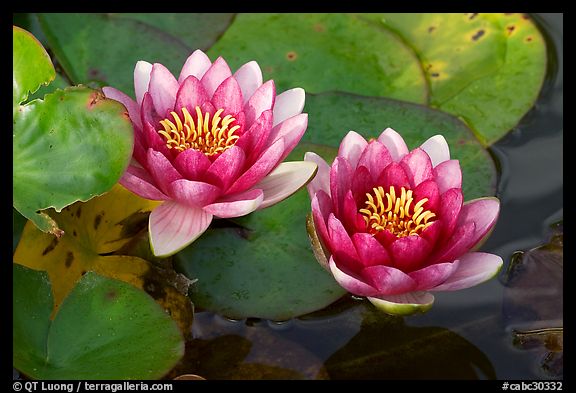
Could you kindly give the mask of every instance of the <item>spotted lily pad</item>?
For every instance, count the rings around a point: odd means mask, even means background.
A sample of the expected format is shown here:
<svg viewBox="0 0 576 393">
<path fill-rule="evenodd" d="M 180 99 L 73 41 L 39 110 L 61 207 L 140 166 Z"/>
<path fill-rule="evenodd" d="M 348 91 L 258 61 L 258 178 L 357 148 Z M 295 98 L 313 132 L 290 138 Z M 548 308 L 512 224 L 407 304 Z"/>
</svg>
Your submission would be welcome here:
<svg viewBox="0 0 576 393">
<path fill-rule="evenodd" d="M 150 13 L 146 14 L 116 13 L 101 14 L 89 13 L 76 14 L 70 13 L 48 13 L 39 15 L 40 23 L 49 43 L 57 58 L 68 75 L 74 83 L 86 83 L 93 80 L 99 85 L 109 85 L 126 92 L 133 91 L 133 80 L 125 75 L 132 75 L 136 61 L 143 60 L 161 63 L 174 72 L 179 72 L 188 55 L 196 49 L 207 49 L 228 26 L 234 14 L 218 13 L 207 14 L 199 13 Z"/>
<path fill-rule="evenodd" d="M 32 379 L 86 380 L 103 379 L 159 379 L 172 368 L 184 353 L 184 341 L 177 326 L 158 304 L 143 292 L 123 282 L 103 277 L 95 273 L 85 274 L 64 301 L 54 319 L 50 318 L 53 308 L 53 298 L 48 275 L 14 263 L 13 268 L 13 366 Z"/>
<path fill-rule="evenodd" d="M 261 65 L 265 79 L 274 79 L 278 91 L 300 86 L 310 93 L 338 90 L 367 95 L 382 96 L 422 103 L 427 102 L 427 87 L 423 72 L 413 51 L 391 32 L 375 23 L 361 19 L 351 14 L 273 14 L 252 13 L 238 15 L 224 34 L 208 52 L 212 59 L 222 55 L 235 69 L 249 60 L 255 60 Z"/>
<path fill-rule="evenodd" d="M 137 256 L 121 254 L 118 252 L 144 233 L 147 245 L 148 241 L 146 231 L 149 213 L 159 203 L 140 198 L 117 184 L 110 192 L 84 203 L 76 203 L 66 208 L 60 213 L 50 212 L 51 216 L 64 231 L 64 236 L 58 238 L 42 232 L 29 222 L 25 227 L 13 258 L 15 262 L 33 269 L 46 271 L 51 282 L 54 301 L 54 313 L 84 274 L 93 271 L 104 276 L 124 281 L 145 290 L 173 315 L 184 331 L 188 331 L 192 321 L 192 308 L 189 300 L 185 295 L 188 281 L 178 276 L 173 271 L 155 265 Z"/>
</svg>

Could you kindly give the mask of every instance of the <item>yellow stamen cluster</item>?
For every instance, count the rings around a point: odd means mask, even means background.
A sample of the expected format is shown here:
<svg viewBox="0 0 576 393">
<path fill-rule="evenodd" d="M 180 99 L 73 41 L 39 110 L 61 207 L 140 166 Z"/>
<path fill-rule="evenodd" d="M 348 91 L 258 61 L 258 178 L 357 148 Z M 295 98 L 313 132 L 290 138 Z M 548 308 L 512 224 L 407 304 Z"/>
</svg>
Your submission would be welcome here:
<svg viewBox="0 0 576 393">
<path fill-rule="evenodd" d="M 167 118 L 159 122 L 164 129 L 157 132 L 166 138 L 166 146 L 170 149 L 175 149 L 180 152 L 191 148 L 200 151 L 209 156 L 221 153 L 234 145 L 240 136 L 234 134 L 241 126 L 235 125 L 236 119 L 230 115 L 221 118 L 220 115 L 224 109 L 219 109 L 214 115 L 210 123 L 210 113 L 207 112 L 203 115 L 200 108 L 196 106 L 197 119 L 195 123 L 192 117 L 186 108 L 182 108 L 182 112 L 184 116 L 184 123 L 176 112 L 171 112 L 174 122 Z"/>
<path fill-rule="evenodd" d="M 385 192 L 383 187 L 373 188 L 373 193 L 367 193 L 366 208 L 359 210 L 365 220 L 370 233 L 374 234 L 383 230 L 387 230 L 399 238 L 411 235 L 418 235 L 425 229 L 433 223 L 433 219 L 436 215 L 428 210 L 424 210 L 423 206 L 429 199 L 423 198 L 414 205 L 412 205 L 414 200 L 412 196 L 412 190 L 406 191 L 405 187 L 401 187 L 401 194 L 397 196 L 394 186 L 390 186 L 389 192 Z"/>
</svg>

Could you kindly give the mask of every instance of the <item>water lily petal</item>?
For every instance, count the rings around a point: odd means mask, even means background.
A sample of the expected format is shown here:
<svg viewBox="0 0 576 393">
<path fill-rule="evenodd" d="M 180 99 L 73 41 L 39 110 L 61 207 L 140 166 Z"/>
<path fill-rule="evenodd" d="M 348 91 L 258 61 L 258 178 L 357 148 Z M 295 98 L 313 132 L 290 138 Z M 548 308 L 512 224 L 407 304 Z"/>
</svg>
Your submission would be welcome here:
<svg viewBox="0 0 576 393">
<path fill-rule="evenodd" d="M 200 208 L 211 203 L 218 198 L 221 192 L 220 188 L 211 184 L 203 182 L 187 180 L 188 179 L 179 179 L 169 184 L 168 189 L 169 194 L 172 198 L 174 200 L 183 205 Z"/>
<path fill-rule="evenodd" d="M 245 154 L 243 150 L 237 146 L 233 146 L 222 153 L 211 165 L 205 173 L 205 179 L 209 182 L 219 187 L 225 191 L 238 177 L 244 165 L 245 159 Z"/>
<path fill-rule="evenodd" d="M 283 139 L 280 139 L 261 154 L 261 155 L 255 163 L 234 182 L 227 192 L 232 193 L 237 193 L 248 189 L 256 184 L 276 167 L 284 151 L 284 143 Z"/>
<path fill-rule="evenodd" d="M 189 180 L 203 180 L 205 173 L 212 163 L 205 154 L 195 149 L 187 149 L 177 155 L 173 162 L 173 164 L 177 171 L 182 174 L 183 177 Z"/>
<path fill-rule="evenodd" d="M 352 169 L 356 168 L 361 155 L 366 148 L 368 143 L 364 137 L 354 131 L 349 131 L 343 139 L 340 144 L 338 152 L 338 157 L 342 157 L 346 159 L 349 163 Z"/>
<path fill-rule="evenodd" d="M 139 107 L 141 105 L 144 95 L 148 91 L 150 79 L 150 75 L 152 70 L 152 64 L 145 61 L 138 61 L 135 66 L 134 73 L 134 86 L 136 101 Z"/>
<path fill-rule="evenodd" d="M 143 97 L 140 111 L 141 121 L 144 130 L 146 123 L 148 123 L 151 125 L 156 125 L 160 126 L 159 121 L 163 119 L 155 111 L 152 96 L 147 91 Z"/>
<path fill-rule="evenodd" d="M 194 208 L 171 201 L 166 201 L 151 212 L 149 220 L 149 231 L 151 248 L 155 256 L 164 257 L 171 255 L 181 250 L 198 238 L 208 227 L 213 216 L 199 208 Z"/>
<path fill-rule="evenodd" d="M 458 188 L 454 188 L 448 190 L 441 195 L 440 202 L 437 214 L 443 225 L 442 234 L 442 238 L 447 239 L 453 232 L 457 222 L 461 208 L 462 208 L 463 198 L 462 190 Z"/>
<path fill-rule="evenodd" d="M 352 179 L 351 189 L 355 199 L 356 203 L 360 208 L 364 208 L 367 198 L 366 193 L 372 193 L 374 186 L 376 182 L 372 178 L 370 173 L 368 169 L 364 166 L 359 165 L 354 172 Z"/>
<path fill-rule="evenodd" d="M 241 111 L 243 107 L 243 98 L 241 89 L 238 83 L 234 77 L 230 76 L 219 85 L 215 91 L 211 101 L 215 108 L 220 109 L 224 109 L 222 116 L 223 117 L 228 114 L 234 115 Z"/>
<path fill-rule="evenodd" d="M 174 108 L 180 116 L 184 117 L 181 109 L 185 107 L 190 114 L 194 114 L 196 106 L 202 107 L 202 105 L 210 99 L 202 84 L 194 75 L 189 75 L 181 84 L 176 96 L 175 106 Z"/>
<path fill-rule="evenodd" d="M 301 88 L 294 88 L 285 91 L 282 93 L 276 96 L 276 100 L 274 106 L 273 127 L 288 119 L 294 116 L 301 114 L 305 104 L 305 91 Z"/>
<path fill-rule="evenodd" d="M 424 142 L 420 147 L 421 149 L 425 151 L 430 158 L 433 167 L 435 167 L 441 163 L 450 160 L 450 153 L 448 144 L 444 136 L 440 135 L 435 135 Z"/>
<path fill-rule="evenodd" d="M 364 231 L 366 227 L 366 223 L 363 216 L 358 212 L 358 208 L 355 200 L 351 190 L 348 190 L 346 195 L 342 204 L 342 214 L 341 218 L 342 222 L 347 229 L 350 233 L 354 233 L 360 231 Z"/>
<path fill-rule="evenodd" d="M 169 184 L 177 180 L 182 179 L 182 175 L 173 167 L 171 162 L 161 153 L 152 149 L 148 149 L 147 154 L 147 162 L 149 171 L 155 183 L 163 193 L 169 194 Z"/>
<path fill-rule="evenodd" d="M 313 198 L 311 203 L 312 217 L 314 222 L 314 226 L 319 239 L 330 255 L 333 252 L 330 244 L 330 240 L 327 227 L 327 222 L 330 215 L 332 213 L 331 208 L 331 201 L 324 191 L 320 190 Z"/>
<path fill-rule="evenodd" d="M 398 269 L 389 266 L 379 265 L 366 267 L 362 271 L 362 277 L 366 280 L 364 281 L 378 290 L 378 295 L 388 295 L 401 294 L 415 290 L 416 283 L 410 276 Z"/>
<path fill-rule="evenodd" d="M 193 76 L 199 80 L 203 77 L 205 73 L 210 67 L 212 63 L 208 57 L 203 51 L 198 49 L 193 52 L 187 59 L 182 68 L 178 79 L 178 83 L 182 84 L 184 80 L 190 76 Z"/>
<path fill-rule="evenodd" d="M 459 261 L 454 261 L 454 262 L 434 264 L 413 272 L 409 273 L 409 275 L 417 284 L 415 290 L 419 291 L 422 290 L 429 290 L 445 282 L 459 266 Z"/>
<path fill-rule="evenodd" d="M 119 181 L 120 184 L 137 195 L 143 198 L 153 200 L 166 200 L 170 198 L 163 193 L 154 185 L 154 181 L 147 171 L 142 168 L 139 168 L 133 165 L 129 165 L 127 169 Z"/>
<path fill-rule="evenodd" d="M 335 214 L 330 214 L 327 223 L 328 233 L 330 240 L 331 248 L 334 254 L 342 254 L 348 259 L 359 260 L 359 257 L 352 241 L 346 230 L 340 220 L 333 215 Z"/>
<path fill-rule="evenodd" d="M 419 269 L 429 255 L 431 249 L 431 245 L 426 240 L 420 236 L 415 235 L 411 235 L 396 239 L 388 249 L 390 252 L 393 259 L 393 266 L 405 272 L 410 272 Z"/>
<path fill-rule="evenodd" d="M 391 261 L 391 258 L 388 252 L 371 234 L 365 233 L 354 233 L 351 237 L 358 254 L 360 261 L 364 267 L 379 265 L 390 265 Z"/>
<path fill-rule="evenodd" d="M 234 74 L 234 76 L 240 86 L 243 96 L 243 103 L 245 104 L 258 88 L 262 85 L 263 81 L 261 69 L 256 61 L 250 61 L 239 68 Z"/>
<path fill-rule="evenodd" d="M 378 138 L 378 141 L 384 144 L 387 148 L 392 158 L 395 162 L 399 162 L 404 155 L 408 154 L 408 149 L 405 142 L 401 136 L 401 135 L 391 128 L 386 128 L 381 134 Z"/>
<path fill-rule="evenodd" d="M 329 262 L 330 270 L 334 277 L 337 282 L 345 289 L 349 292 L 355 295 L 360 296 L 373 296 L 379 293 L 377 289 L 350 275 L 342 271 L 336 264 L 332 256 Z"/>
<path fill-rule="evenodd" d="M 231 76 L 231 71 L 227 63 L 222 57 L 218 57 L 215 62 L 211 65 L 205 73 L 200 80 L 209 96 L 212 97 L 212 96 L 218 87 L 223 81 Z"/>
<path fill-rule="evenodd" d="M 426 180 L 413 189 L 414 201 L 414 205 L 423 198 L 427 198 L 429 200 L 423 204 L 424 210 L 429 210 L 436 214 L 436 212 L 439 208 L 440 197 L 440 193 L 437 185 L 434 180 Z"/>
<path fill-rule="evenodd" d="M 384 169 L 377 182 L 377 184 L 384 186 L 385 191 L 388 192 L 390 186 L 394 186 L 396 190 L 400 190 L 401 187 L 410 188 L 410 183 L 408 177 L 400 164 L 396 162 L 392 162 Z"/>
<path fill-rule="evenodd" d="M 174 153 L 167 146 L 164 137 L 160 135 L 154 127 L 150 123 L 146 122 L 143 125 L 142 135 L 144 136 L 143 140 L 144 144 L 143 145 L 153 149 L 161 153 L 166 157 L 172 157 Z M 144 103 L 148 100 L 149 95 L 145 94 Z M 147 163 L 148 159 L 146 153 L 146 164 L 142 166 L 147 167 Z"/>
<path fill-rule="evenodd" d="M 217 202 L 204 207 L 205 211 L 217 217 L 226 218 L 238 217 L 246 215 L 254 211 L 259 207 L 263 200 L 263 191 L 259 189 L 253 189 L 245 192 L 227 196 L 225 199 L 222 199 Z"/>
<path fill-rule="evenodd" d="M 285 199 L 296 192 L 314 177 L 317 170 L 317 166 L 314 162 L 301 161 L 287 162 L 282 163 L 254 187 L 261 189 L 264 193 L 264 198 L 262 203 L 258 209 L 262 209 L 273 205 Z"/>
<path fill-rule="evenodd" d="M 317 166 L 317 171 L 315 176 L 309 184 L 308 182 L 307 189 L 311 199 L 313 198 L 317 191 L 322 190 L 328 195 L 330 194 L 330 187 L 329 183 L 330 179 L 330 167 L 322 157 L 313 152 L 306 152 L 304 158 L 305 161 L 314 162 Z"/>
<path fill-rule="evenodd" d="M 417 187 L 420 184 L 425 181 L 433 178 L 433 170 L 430 158 L 422 149 L 416 148 L 408 154 L 403 157 L 400 162 L 411 183 L 411 188 Z"/>
<path fill-rule="evenodd" d="M 334 212 L 339 217 L 342 213 L 342 206 L 345 195 L 351 187 L 351 179 L 352 171 L 349 162 L 344 158 L 337 156 L 332 165 L 330 173 L 330 192 L 332 200 L 334 204 Z"/>
<path fill-rule="evenodd" d="M 258 119 L 263 111 L 273 109 L 275 101 L 275 86 L 273 80 L 269 80 L 258 88 L 248 100 L 244 106 L 244 110 L 246 117 L 246 122 L 249 126 L 257 119 Z"/>
<path fill-rule="evenodd" d="M 358 161 L 357 167 L 365 166 L 369 170 L 372 180 L 376 182 L 386 167 L 393 162 L 388 150 L 384 145 L 376 140 L 369 143 L 362 153 Z"/>
<path fill-rule="evenodd" d="M 130 118 L 133 124 L 138 128 L 142 128 L 142 123 L 141 123 L 139 107 L 135 101 L 130 97 L 122 92 L 114 88 L 110 87 L 103 87 L 102 90 L 106 97 L 117 101 L 123 104 L 126 108 L 128 112 Z"/>
<path fill-rule="evenodd" d="M 433 291 L 452 291 L 471 287 L 484 282 L 497 275 L 503 265 L 503 261 L 500 256 L 488 253 L 478 252 L 472 252 L 462 255 L 459 259 L 459 263 L 457 268 L 449 278 L 441 284 L 431 289 Z"/>
<path fill-rule="evenodd" d="M 460 189 L 462 186 L 462 175 L 460 166 L 458 160 L 448 160 L 441 163 L 434 168 L 434 176 L 435 180 L 438 185 L 440 193 L 444 193 L 448 190 L 454 188 Z"/>
<path fill-rule="evenodd" d="M 405 316 L 417 313 L 423 313 L 429 310 L 432 306 L 434 302 L 434 296 L 427 292 L 411 292 L 406 294 L 396 295 L 390 295 L 379 297 L 368 297 L 368 300 L 376 307 L 380 310 L 389 314 Z"/>
<path fill-rule="evenodd" d="M 270 109 L 262 112 L 260 116 L 238 140 L 236 146 L 242 148 L 246 154 L 247 158 L 247 165 L 251 165 L 262 154 L 262 150 L 274 143 L 267 143 L 271 130 L 273 113 Z"/>
<path fill-rule="evenodd" d="M 286 158 L 289 154 L 300 141 L 308 125 L 308 114 L 305 113 L 296 115 L 286 120 L 274 127 L 270 133 L 269 140 L 270 145 L 280 138 L 284 138 L 285 150 L 282 159 Z"/>
<path fill-rule="evenodd" d="M 149 92 L 151 94 L 155 110 L 160 116 L 168 117 L 169 112 L 173 110 L 179 86 L 178 82 L 167 68 L 161 64 L 155 63 L 152 68 L 151 74 L 150 75 Z"/>
</svg>

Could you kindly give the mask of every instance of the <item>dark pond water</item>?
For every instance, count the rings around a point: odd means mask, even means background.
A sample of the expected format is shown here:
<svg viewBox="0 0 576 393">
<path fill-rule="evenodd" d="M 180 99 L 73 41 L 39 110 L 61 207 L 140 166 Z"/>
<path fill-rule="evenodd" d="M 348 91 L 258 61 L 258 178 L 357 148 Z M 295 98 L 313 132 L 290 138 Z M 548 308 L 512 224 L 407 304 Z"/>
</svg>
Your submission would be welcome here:
<svg viewBox="0 0 576 393">
<path fill-rule="evenodd" d="M 535 14 L 548 39 L 549 65 L 548 76 L 540 97 L 535 106 L 514 130 L 490 149 L 500 171 L 497 195 L 501 201 L 501 214 L 492 236 L 481 250 L 501 255 L 505 263 L 499 278 L 473 288 L 453 293 L 437 293 L 435 306 L 426 314 L 402 318 L 383 316 L 364 300 L 347 297 L 326 309 L 306 316 L 281 323 L 253 319 L 233 321 L 202 310 L 196 314 L 193 330 L 195 340 L 183 364 L 171 374 L 195 373 L 210 379 L 280 378 L 285 379 L 332 379 L 353 378 L 386 379 L 390 378 L 413 379 L 422 378 L 461 379 L 528 379 L 551 378 L 540 367 L 546 353 L 539 348 L 521 349 L 513 345 L 512 331 L 503 317 L 504 275 L 515 251 L 526 251 L 548 242 L 551 232 L 550 226 L 563 218 L 563 14 Z"/>
</svg>

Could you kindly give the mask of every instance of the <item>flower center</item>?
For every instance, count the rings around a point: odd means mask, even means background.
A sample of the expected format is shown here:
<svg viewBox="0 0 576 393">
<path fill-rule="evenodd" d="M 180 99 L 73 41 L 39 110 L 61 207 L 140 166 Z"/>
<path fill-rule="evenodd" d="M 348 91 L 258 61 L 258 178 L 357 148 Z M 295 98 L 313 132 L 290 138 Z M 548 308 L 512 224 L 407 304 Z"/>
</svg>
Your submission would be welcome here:
<svg viewBox="0 0 576 393">
<path fill-rule="evenodd" d="M 207 112 L 203 115 L 200 107 L 196 106 L 195 110 L 197 115 L 196 124 L 186 108 L 182 108 L 182 112 L 184 116 L 183 122 L 176 112 L 171 112 L 174 121 L 172 122 L 169 118 L 159 121 L 164 129 L 157 132 L 166 139 L 166 146 L 170 149 L 175 149 L 181 152 L 191 148 L 200 151 L 209 156 L 221 153 L 234 145 L 239 137 L 235 132 L 241 127 L 235 124 L 237 120 L 229 114 L 222 119 L 220 116 L 224 109 L 219 109 L 213 116 L 210 122 L 210 112 Z"/>
<path fill-rule="evenodd" d="M 401 187 L 401 194 L 397 196 L 394 186 L 390 186 L 389 192 L 385 192 L 383 187 L 373 188 L 373 193 L 367 193 L 366 208 L 358 210 L 362 214 L 371 235 L 383 230 L 387 230 L 399 238 L 411 235 L 418 235 L 434 222 L 435 214 L 428 210 L 425 211 L 423 206 L 429 199 L 423 198 L 414 205 L 413 204 L 412 190 L 406 191 L 404 187 Z"/>
</svg>

